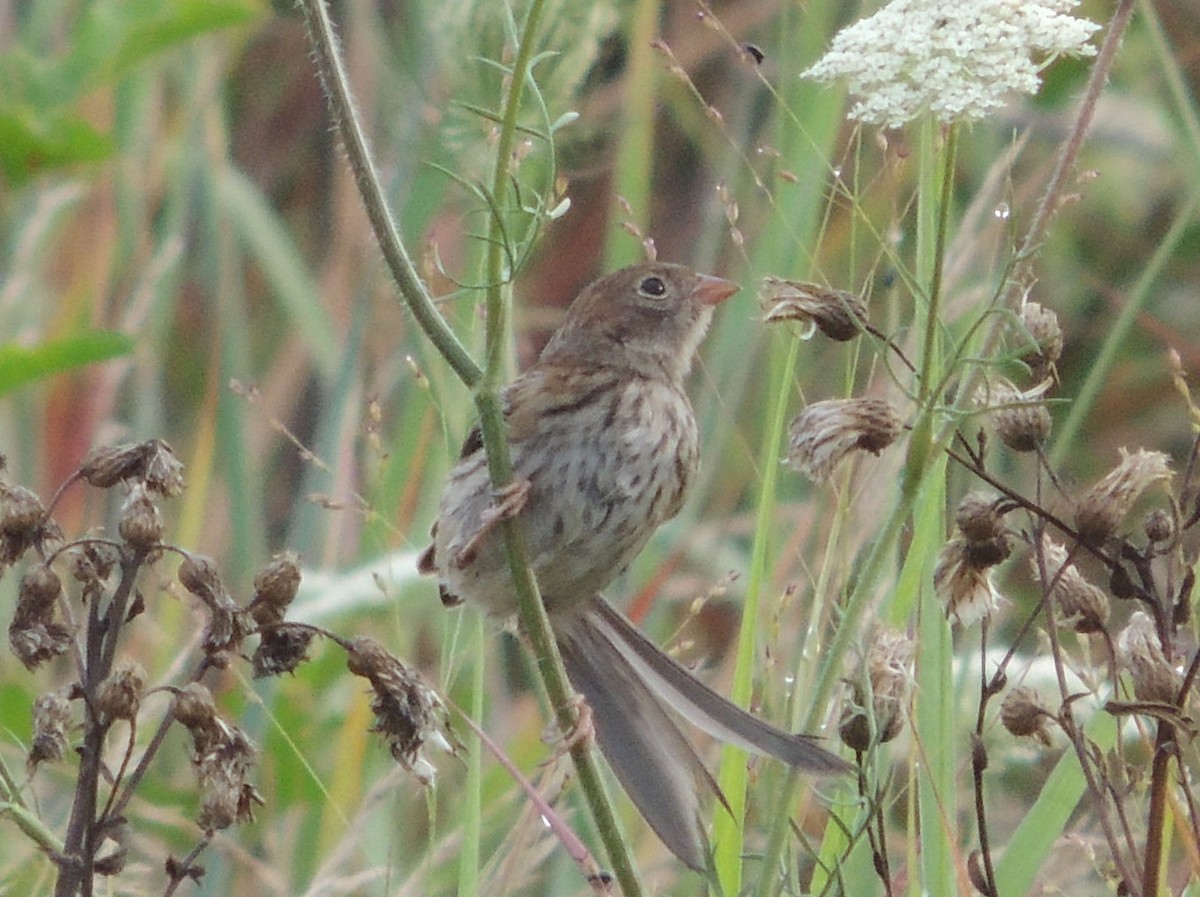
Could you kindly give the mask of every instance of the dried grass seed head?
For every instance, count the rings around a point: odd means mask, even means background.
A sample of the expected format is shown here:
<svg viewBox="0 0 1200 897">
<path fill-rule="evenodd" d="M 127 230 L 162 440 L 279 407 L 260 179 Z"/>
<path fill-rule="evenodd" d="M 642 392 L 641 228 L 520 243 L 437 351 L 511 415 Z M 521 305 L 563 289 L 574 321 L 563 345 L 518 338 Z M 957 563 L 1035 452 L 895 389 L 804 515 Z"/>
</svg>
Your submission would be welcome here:
<svg viewBox="0 0 1200 897">
<path fill-rule="evenodd" d="M 1046 577 L 1042 584 L 1043 588 L 1049 588 L 1049 597 L 1058 604 L 1061 614 L 1058 622 L 1068 625 L 1081 634 L 1103 632 L 1109 616 L 1109 604 L 1107 596 L 1100 588 L 1089 581 L 1078 569 L 1074 563 L 1068 563 L 1068 553 L 1065 547 L 1044 535 L 1042 541 L 1042 554 Z M 1034 577 L 1041 582 L 1041 574 L 1037 554 L 1033 553 L 1030 559 Z"/>
<path fill-rule="evenodd" d="M 374 693 L 372 708 L 376 721 L 372 729 L 383 736 L 394 759 L 426 786 L 433 782 L 437 770 L 423 755 L 422 750 L 428 742 L 449 751 L 453 750 L 441 729 L 445 726 L 445 709 L 440 699 L 419 675 L 409 669 L 374 640 L 365 637 L 353 640 L 348 647 L 347 667 L 353 674 L 368 679 Z"/>
<path fill-rule="evenodd" d="M 766 277 L 760 299 L 765 310 L 765 322 L 798 321 L 807 327 L 809 335 L 815 328 L 831 339 L 839 342 L 850 341 L 864 331 L 868 318 L 865 304 L 856 294 L 811 283 Z"/>
<path fill-rule="evenodd" d="M 1132 614 L 1127 625 L 1118 638 L 1118 649 L 1122 660 L 1129 670 L 1137 699 L 1142 702 L 1175 705 L 1182 683 L 1182 673 L 1171 664 L 1166 656 L 1153 621 L 1148 614 L 1139 610 Z"/>
<path fill-rule="evenodd" d="M 841 461 L 856 451 L 865 451 L 877 455 L 896 440 L 902 431 L 902 422 L 891 404 L 881 399 L 860 398 L 819 401 L 806 407 L 790 426 L 787 464 L 817 482 L 826 482 Z"/>
<path fill-rule="evenodd" d="M 1034 689 L 1019 685 L 1009 690 L 1001 705 L 1000 720 L 1005 729 L 1014 736 L 1035 738 L 1045 747 L 1050 747 L 1052 743 L 1048 725 L 1054 718 Z"/>
<path fill-rule="evenodd" d="M 1169 482 L 1172 476 L 1168 456 L 1162 452 L 1140 449 L 1131 453 L 1122 447 L 1120 463 L 1078 500 L 1074 519 L 1079 536 L 1092 544 L 1101 544 L 1116 533 L 1135 503 L 1148 488 L 1158 482 Z"/>
</svg>

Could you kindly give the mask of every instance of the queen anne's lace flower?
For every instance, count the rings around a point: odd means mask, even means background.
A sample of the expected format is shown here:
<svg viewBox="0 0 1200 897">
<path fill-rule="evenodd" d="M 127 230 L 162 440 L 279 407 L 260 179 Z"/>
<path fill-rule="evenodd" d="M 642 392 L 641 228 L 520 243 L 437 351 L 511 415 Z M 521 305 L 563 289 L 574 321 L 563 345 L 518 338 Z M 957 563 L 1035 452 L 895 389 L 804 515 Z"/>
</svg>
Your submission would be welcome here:
<svg viewBox="0 0 1200 897">
<path fill-rule="evenodd" d="M 849 114 L 852 119 L 897 128 L 927 109 L 941 122 L 978 120 L 1002 106 L 1006 95 L 1015 92 L 1033 95 L 1039 87 L 1040 66 L 1032 57 L 1048 60 L 1058 55 L 1094 55 L 1095 49 L 1086 42 L 1100 26 L 1093 22 L 1070 15 L 1079 0 L 894 0 L 877 13 L 842 30 L 834 39 L 830 51 L 802 75 L 822 82 L 845 76 L 856 101 Z"/>
</svg>

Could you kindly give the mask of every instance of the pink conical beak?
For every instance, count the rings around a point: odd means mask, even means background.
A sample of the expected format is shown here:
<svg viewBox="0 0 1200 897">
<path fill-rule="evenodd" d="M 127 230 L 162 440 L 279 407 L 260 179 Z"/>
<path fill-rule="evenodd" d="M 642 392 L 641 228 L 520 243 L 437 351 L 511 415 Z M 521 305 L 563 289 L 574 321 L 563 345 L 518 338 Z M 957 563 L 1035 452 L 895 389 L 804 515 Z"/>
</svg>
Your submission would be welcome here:
<svg viewBox="0 0 1200 897">
<path fill-rule="evenodd" d="M 703 305 L 716 305 L 735 293 L 740 289 L 740 285 L 728 280 L 714 276 L 699 274 L 696 279 L 696 283 L 693 290 L 693 295 Z"/>
</svg>

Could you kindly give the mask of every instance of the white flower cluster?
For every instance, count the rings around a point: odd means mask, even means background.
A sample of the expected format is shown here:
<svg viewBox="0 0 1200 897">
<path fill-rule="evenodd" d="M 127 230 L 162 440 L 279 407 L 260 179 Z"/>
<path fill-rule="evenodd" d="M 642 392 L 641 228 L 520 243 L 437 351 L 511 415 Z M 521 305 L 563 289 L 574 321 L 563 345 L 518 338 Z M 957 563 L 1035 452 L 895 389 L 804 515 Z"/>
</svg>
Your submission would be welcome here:
<svg viewBox="0 0 1200 897">
<path fill-rule="evenodd" d="M 856 101 L 849 114 L 852 119 L 897 128 L 927 109 L 941 122 L 974 121 L 1001 107 L 1007 94 L 1015 92 L 1033 95 L 1038 90 L 1040 65 L 1031 57 L 1037 56 L 1046 62 L 1058 55 L 1093 55 L 1096 51 L 1087 41 L 1100 25 L 1071 15 L 1079 0 L 894 0 L 877 13 L 844 29 L 834 39 L 828 53 L 801 75 L 821 82 L 846 77 Z"/>
</svg>

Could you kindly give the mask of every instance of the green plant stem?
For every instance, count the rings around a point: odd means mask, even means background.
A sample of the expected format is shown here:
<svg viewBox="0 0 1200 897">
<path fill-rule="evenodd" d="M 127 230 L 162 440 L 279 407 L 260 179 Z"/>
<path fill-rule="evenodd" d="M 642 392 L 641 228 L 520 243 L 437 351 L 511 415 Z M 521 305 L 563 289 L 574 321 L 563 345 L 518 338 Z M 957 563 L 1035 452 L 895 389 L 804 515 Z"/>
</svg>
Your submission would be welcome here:
<svg viewBox="0 0 1200 897">
<path fill-rule="evenodd" d="M 441 315 L 421 280 L 401 238 L 394 219 L 383 196 L 381 184 L 360 118 L 355 107 L 336 35 L 324 0 L 300 0 L 318 72 L 332 117 L 341 137 L 351 170 L 382 253 L 403 299 L 422 330 L 466 385 L 475 386 L 483 373 Z"/>
<path fill-rule="evenodd" d="M 474 396 L 479 415 L 482 439 L 494 488 L 501 490 L 513 483 L 514 474 L 505 431 L 502 402 L 498 393 L 506 358 L 508 305 L 502 284 L 510 282 L 513 271 L 503 271 L 503 219 L 507 209 L 509 167 L 521 98 L 534 53 L 536 35 L 545 0 L 534 0 L 529 7 L 510 75 L 497 144 L 492 188 L 495 207 L 489 230 L 487 265 L 489 287 L 486 302 L 485 367 Z M 563 735 L 570 735 L 576 723 L 572 690 L 534 574 L 529 564 L 523 526 L 519 518 L 501 521 L 500 529 L 513 578 L 520 622 L 534 655 L 538 672 Z M 621 887 L 627 897 L 641 895 L 644 891 L 618 825 L 614 809 L 588 739 L 572 739 L 571 753 L 584 795 Z"/>
</svg>

